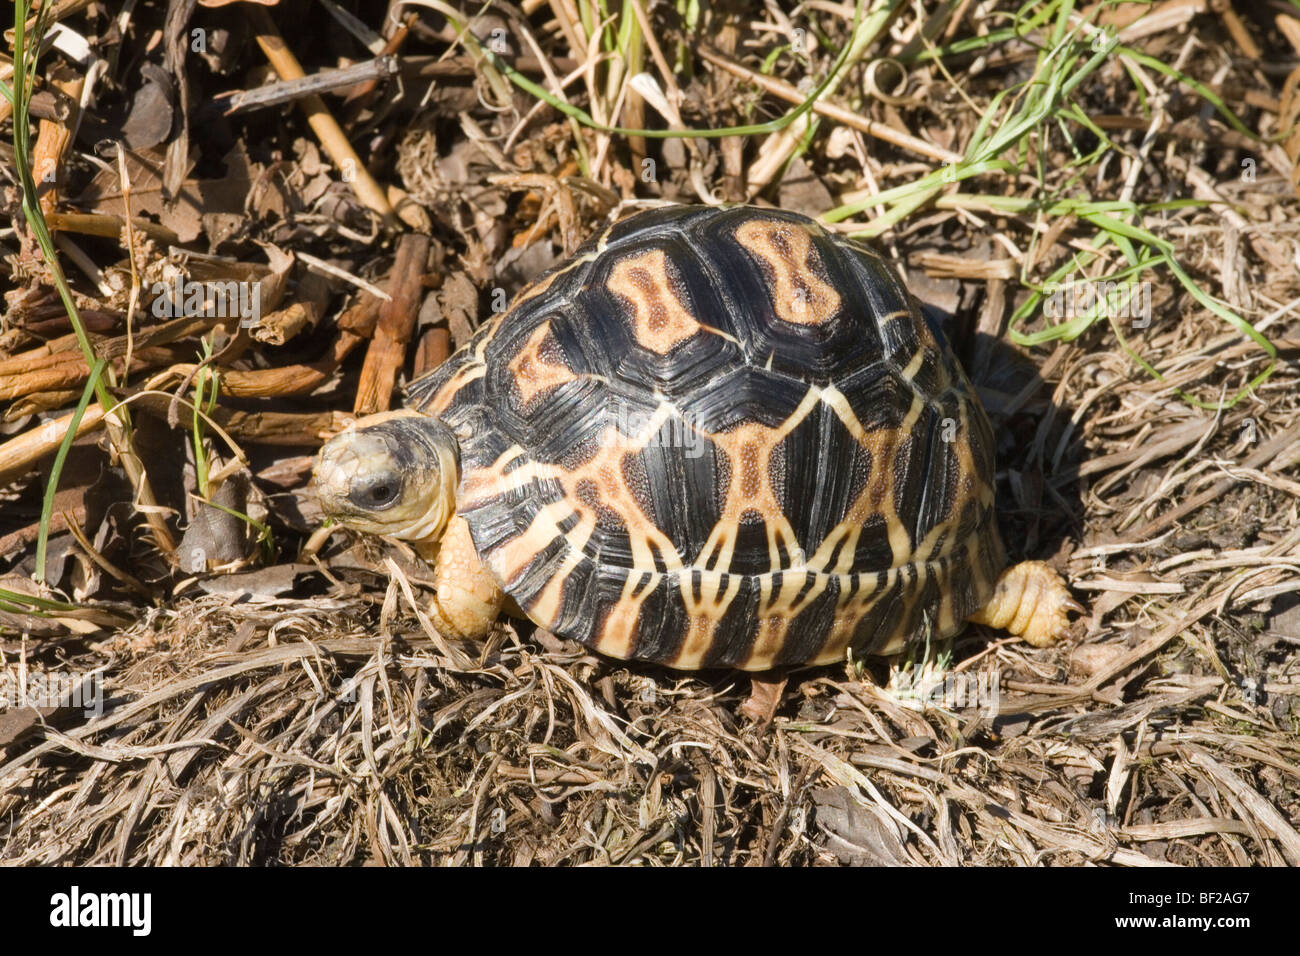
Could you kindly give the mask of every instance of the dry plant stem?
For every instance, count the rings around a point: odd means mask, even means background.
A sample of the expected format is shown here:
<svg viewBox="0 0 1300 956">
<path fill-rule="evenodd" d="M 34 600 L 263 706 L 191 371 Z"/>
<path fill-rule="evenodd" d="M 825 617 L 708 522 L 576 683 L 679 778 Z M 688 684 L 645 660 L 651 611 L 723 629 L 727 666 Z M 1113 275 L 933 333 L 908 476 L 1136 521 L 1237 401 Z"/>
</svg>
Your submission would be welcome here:
<svg viewBox="0 0 1300 956">
<path fill-rule="evenodd" d="M 222 395 L 238 398 L 267 398 L 296 396 L 308 394 L 326 383 L 341 363 L 364 339 L 344 331 L 337 340 L 330 356 L 317 363 L 300 364 L 253 370 L 224 369 L 217 384 Z M 191 375 L 198 366 L 178 365 L 169 370 L 178 375 Z"/>
<path fill-rule="evenodd" d="M 301 279 L 293 302 L 264 316 L 251 330 L 251 337 L 260 342 L 274 346 L 282 346 L 305 328 L 315 328 L 327 308 L 332 289 L 330 278 L 310 270 Z"/>
<path fill-rule="evenodd" d="M 58 389 L 33 393 L 13 402 L 0 419 L 6 422 L 13 422 L 30 415 L 36 415 L 46 412 L 65 409 L 76 402 L 81 392 L 75 389 Z"/>
<path fill-rule="evenodd" d="M 229 412 L 219 409 L 215 419 L 233 436 L 248 444 L 267 444 L 309 448 L 317 448 L 328 438 L 343 430 L 349 422 L 349 416 L 341 412 L 299 413 L 269 412 Z"/>
<path fill-rule="evenodd" d="M 550 5 L 559 26 L 571 50 L 575 52 L 586 51 L 586 38 L 582 30 L 582 25 L 577 16 L 577 11 L 562 0 L 550 0 Z"/>
<path fill-rule="evenodd" d="M 1236 796 L 1250 810 L 1252 814 L 1272 830 L 1289 865 L 1300 866 L 1300 836 L 1289 821 L 1267 800 L 1230 770 L 1213 759 L 1210 755 L 1199 748 L 1188 748 L 1186 753 L 1189 759 L 1201 767 Z"/>
<path fill-rule="evenodd" d="M 48 217 L 58 204 L 58 185 L 60 181 L 64 155 L 70 142 L 76 119 L 75 113 L 65 122 L 43 119 L 38 126 L 38 137 L 33 150 L 32 167 L 34 177 L 38 184 L 47 183 L 49 188 L 44 191 L 39 199 L 42 212 Z M 79 100 L 85 80 L 83 75 L 69 75 L 65 68 L 51 75 L 49 83 L 68 96 L 70 102 L 75 103 Z"/>
<path fill-rule="evenodd" d="M 1235 478 L 1225 478 L 1199 494 L 1181 501 L 1177 506 L 1141 527 L 1123 535 L 1119 540 L 1132 543 L 1149 539 L 1210 502 L 1223 496 L 1239 481 Z M 1294 435 L 1283 433 L 1264 444 L 1242 463 L 1244 469 L 1261 469 L 1287 447 L 1296 441 Z"/>
<path fill-rule="evenodd" d="M 26 472 L 33 463 L 46 455 L 53 454 L 58 448 L 74 415 L 70 413 L 60 418 L 51 420 L 49 424 L 31 429 L 0 445 L 0 482 L 7 481 Z M 97 403 L 88 406 L 82 418 L 77 431 L 78 436 L 86 433 L 100 424 L 104 417 L 102 408 Z"/>
<path fill-rule="evenodd" d="M 84 383 L 88 374 L 88 369 L 78 352 L 65 352 L 51 358 L 50 362 L 42 363 L 41 367 L 10 375 L 0 374 L 0 401 L 23 398 L 31 395 L 71 389 Z M 169 354 L 167 358 L 175 358 Z"/>
<path fill-rule="evenodd" d="M 52 212 L 46 214 L 47 222 L 51 230 L 96 236 L 106 238 L 121 238 L 124 226 L 122 218 L 111 214 L 85 213 L 68 213 Z M 179 237 L 170 229 L 142 218 L 133 218 L 132 227 L 154 241 L 168 245 L 179 245 Z"/>
<path fill-rule="evenodd" d="M 125 316 L 126 332 L 126 351 L 123 363 L 123 385 L 130 371 L 134 342 L 134 317 L 140 299 L 141 285 L 135 236 L 128 226 L 124 231 L 122 241 L 126 247 L 130 266 L 131 280 L 130 292 Z M 118 149 L 118 175 L 126 222 L 132 221 L 131 187 L 124 150 Z"/>
<path fill-rule="evenodd" d="M 772 182 L 779 172 L 794 154 L 800 142 L 809 130 L 811 118 L 805 113 L 786 127 L 768 137 L 762 144 L 758 157 L 749 170 L 748 194 L 751 198 Z M 840 85 L 868 48 L 872 46 L 901 8 L 899 0 L 878 0 L 866 11 L 863 21 L 858 25 L 847 55 L 837 72 L 822 91 L 818 102 L 832 97 Z M 808 97 L 800 96 L 800 103 Z"/>
<path fill-rule="evenodd" d="M 1258 60 L 1262 58 L 1262 52 L 1235 11 L 1231 2 L 1222 9 L 1221 17 L 1226 28 L 1245 57 L 1252 60 Z"/>
<path fill-rule="evenodd" d="M 27 369 L 42 368 L 55 363 L 80 359 L 84 370 L 84 357 L 78 352 L 78 341 L 75 334 L 67 334 L 40 346 L 6 359 L 0 359 L 0 377 Z M 214 326 L 229 323 L 229 319 L 216 316 L 195 315 L 185 316 L 150 327 L 138 335 L 135 342 L 137 350 L 176 342 L 194 336 L 207 334 Z M 97 341 L 97 352 L 110 361 L 124 357 L 126 350 L 126 335 L 111 337 Z M 345 327 L 367 337 L 370 333 L 362 325 Z"/>
<path fill-rule="evenodd" d="M 79 350 L 69 349 L 46 354 L 33 350 L 17 358 L 0 362 L 0 401 L 18 398 L 37 393 L 73 388 L 85 382 L 89 371 Z M 192 350 L 184 346 L 154 347 L 146 345 L 136 350 L 128 369 L 121 345 L 126 337 L 122 336 L 108 341 L 107 347 L 101 346 L 101 354 L 110 361 L 112 370 L 124 377 L 129 372 L 170 364 Z M 20 366 L 23 361 L 30 362 L 25 369 Z"/>
<path fill-rule="evenodd" d="M 337 168 L 350 177 L 350 183 L 359 200 L 379 215 L 388 228 L 396 230 L 400 225 L 383 191 L 371 176 L 352 147 L 343 131 L 318 95 L 312 94 L 298 100 L 308 122 Z M 260 6 L 246 4 L 256 35 L 257 42 L 270 63 L 282 80 L 299 80 L 305 76 L 305 72 L 283 40 L 269 14 Z"/>
<path fill-rule="evenodd" d="M 10 360 L 0 363 L 0 401 L 17 398 L 32 393 L 71 387 L 83 381 L 88 372 L 84 358 L 79 351 L 68 350 L 34 357 L 26 368 L 21 367 L 20 361 Z"/>
<path fill-rule="evenodd" d="M 413 334 L 423 290 L 421 277 L 425 269 L 429 246 L 428 237 L 416 234 L 401 236 L 391 275 L 389 291 L 392 300 L 382 305 L 373 338 L 364 362 L 354 407 L 355 414 L 364 415 L 389 409 L 397 374 L 405 361 L 406 347 Z"/>
<path fill-rule="evenodd" d="M 403 77 L 410 80 L 419 79 L 470 78 L 476 76 L 476 62 L 471 55 L 462 55 L 445 59 L 422 55 L 403 56 L 399 63 Z M 565 74 L 579 70 L 578 60 L 570 57 L 554 57 L 545 64 L 535 56 L 528 55 L 512 56 L 499 54 L 502 60 L 520 73 L 534 75 L 546 75 L 547 68 Z"/>
<path fill-rule="evenodd" d="M 395 75 L 400 69 L 394 56 L 381 56 L 351 66 L 321 71 L 315 74 L 254 89 L 235 91 L 221 96 L 221 115 L 228 116 L 269 108 L 317 94 L 350 87 L 357 87 L 364 83 L 372 88 L 379 79 Z"/>
<path fill-rule="evenodd" d="M 1150 5 L 1144 4 L 1122 4 L 1103 8 L 1096 19 L 1097 26 L 1118 30 L 1120 42 L 1127 44 L 1158 33 L 1175 30 L 1195 17 L 1207 13 L 1208 0 L 1165 0 L 1165 2 Z M 1071 15 L 1071 25 L 1075 26 L 1084 19 L 1079 13 Z"/>
<path fill-rule="evenodd" d="M 110 444 L 117 452 L 122 465 L 136 493 L 135 507 L 143 513 L 158 547 L 169 557 L 174 553 L 176 544 L 164 516 L 165 509 L 159 507 L 155 498 L 144 466 L 131 443 L 127 439 L 127 429 L 123 420 L 115 410 L 111 410 L 102 416 Z"/>
<path fill-rule="evenodd" d="M 1275 18 L 1275 24 L 1280 31 L 1292 45 L 1296 52 L 1300 54 L 1300 20 L 1286 14 L 1278 14 Z"/>
<path fill-rule="evenodd" d="M 933 145 L 887 125 L 879 123 L 823 100 L 818 100 L 811 109 L 818 114 L 895 146 L 943 163 L 954 163 L 962 158 L 959 154 Z M 701 58 L 793 104 L 802 104 L 808 97 L 793 86 L 777 78 L 758 73 L 702 44 L 696 51 Z"/>
<path fill-rule="evenodd" d="M 452 353 L 449 329 L 438 327 L 430 329 L 423 334 L 417 348 L 412 376 L 417 377 L 440 366 Z"/>
<path fill-rule="evenodd" d="M 315 271 L 344 281 L 381 300 L 388 301 L 388 295 L 379 288 L 359 277 L 326 261 L 297 249 L 294 255 L 297 260 Z"/>
<path fill-rule="evenodd" d="M 401 72 L 401 65 L 397 55 L 404 45 L 411 32 L 411 25 L 418 17 L 413 13 L 407 14 L 396 27 L 391 16 L 392 8 L 390 3 L 390 15 L 385 18 L 385 34 L 391 26 L 393 29 L 376 55 L 376 60 L 390 60 L 394 65 L 394 72 Z M 343 102 L 348 111 L 345 118 L 350 124 L 362 107 L 373 101 L 380 84 L 382 76 L 359 83 L 348 92 Z"/>
</svg>

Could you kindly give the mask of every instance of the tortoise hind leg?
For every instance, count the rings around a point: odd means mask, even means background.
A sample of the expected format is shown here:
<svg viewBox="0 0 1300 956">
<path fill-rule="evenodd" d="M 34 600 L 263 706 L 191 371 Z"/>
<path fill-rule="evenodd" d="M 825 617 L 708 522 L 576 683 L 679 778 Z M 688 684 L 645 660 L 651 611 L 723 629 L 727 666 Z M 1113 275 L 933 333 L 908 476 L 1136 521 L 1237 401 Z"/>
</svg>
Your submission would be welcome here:
<svg viewBox="0 0 1300 956">
<path fill-rule="evenodd" d="M 451 637 L 474 639 L 481 638 L 489 633 L 506 600 L 496 580 L 484 566 L 475 549 L 465 519 L 457 515 L 449 524 L 438 550 L 435 571 L 436 595 L 429 609 L 431 619 L 440 632 Z"/>
<path fill-rule="evenodd" d="M 993 594 L 986 605 L 968 618 L 974 622 L 1004 629 L 1037 647 L 1048 646 L 1063 636 L 1069 627 L 1068 612 L 1084 610 L 1072 597 L 1064 581 L 1057 572 L 1041 561 L 1025 561 L 1004 571 L 996 583 Z"/>
</svg>

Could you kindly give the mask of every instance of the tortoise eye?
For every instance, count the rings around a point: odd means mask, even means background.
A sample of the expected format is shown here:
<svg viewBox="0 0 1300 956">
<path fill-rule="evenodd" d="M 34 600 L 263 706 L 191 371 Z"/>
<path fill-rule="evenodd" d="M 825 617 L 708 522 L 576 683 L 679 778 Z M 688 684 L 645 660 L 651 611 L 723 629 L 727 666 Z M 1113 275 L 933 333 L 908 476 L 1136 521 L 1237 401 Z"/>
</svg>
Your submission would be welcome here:
<svg viewBox="0 0 1300 956">
<path fill-rule="evenodd" d="M 401 494 L 402 482 L 397 475 L 387 472 L 382 472 L 355 483 L 352 488 L 349 497 L 356 506 L 365 509 L 385 508 L 395 503 Z"/>
</svg>

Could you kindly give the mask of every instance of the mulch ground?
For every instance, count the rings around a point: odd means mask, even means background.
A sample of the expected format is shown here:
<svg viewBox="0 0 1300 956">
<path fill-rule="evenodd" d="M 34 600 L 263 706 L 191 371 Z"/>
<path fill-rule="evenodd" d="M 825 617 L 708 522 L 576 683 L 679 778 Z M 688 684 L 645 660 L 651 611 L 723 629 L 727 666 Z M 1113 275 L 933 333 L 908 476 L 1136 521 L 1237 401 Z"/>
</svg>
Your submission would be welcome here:
<svg viewBox="0 0 1300 956">
<path fill-rule="evenodd" d="M 0 325 L 0 862 L 21 864 L 1300 865 L 1300 175 L 1300 10 L 1290 3 L 885 2 L 763 7 L 541 0 L 456 6 L 143 0 L 131 6 L 63 0 L 52 8 L 63 29 L 37 62 L 25 111 L 0 101 L 5 309 Z M 432 574 L 402 546 L 324 530 L 308 484 L 314 450 L 354 416 L 396 406 L 402 384 L 443 361 L 499 304 L 617 215 L 662 202 L 758 202 L 802 212 L 880 244 L 920 298 L 940 309 L 998 435 L 998 514 L 1013 558 L 1044 558 L 1064 573 L 1086 611 L 1059 645 L 1039 650 L 981 627 L 902 659 L 796 670 L 770 723 L 743 716 L 748 678 L 613 662 L 515 621 L 474 646 L 444 640 L 422 618 Z M 1139 281 L 1143 314 L 1061 313 L 1047 282 Z M 41 247 L 35 205 L 54 240 L 75 318 Z M 14 33 L 0 79 L 14 83 Z M 24 164 L 38 193 L 23 211 Z M 213 304 L 214 283 L 244 298 Z"/>
</svg>

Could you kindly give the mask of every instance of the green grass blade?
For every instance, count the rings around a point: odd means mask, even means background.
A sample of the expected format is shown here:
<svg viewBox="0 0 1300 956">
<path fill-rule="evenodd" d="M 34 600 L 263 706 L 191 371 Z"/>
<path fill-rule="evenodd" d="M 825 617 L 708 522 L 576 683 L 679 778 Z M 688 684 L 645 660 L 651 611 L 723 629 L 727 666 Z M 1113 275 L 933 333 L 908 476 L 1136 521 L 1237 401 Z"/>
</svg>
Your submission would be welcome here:
<svg viewBox="0 0 1300 956">
<path fill-rule="evenodd" d="M 1200 97 L 1209 102 L 1233 129 L 1255 141 L 1260 139 L 1258 133 L 1249 129 L 1213 90 L 1193 78 L 1149 55 L 1122 45 L 1117 47 L 1117 51 L 1136 62 L 1160 73 L 1194 90 Z"/>
<path fill-rule="evenodd" d="M 26 28 L 27 0 L 16 0 L 14 11 L 14 71 L 12 92 L 7 94 L 14 105 L 13 128 L 14 163 L 21 189 L 21 206 L 24 217 L 39 245 L 88 367 L 94 364 L 96 356 L 58 259 L 53 240 L 39 203 L 37 186 L 32 175 L 30 133 L 30 101 L 36 78 L 37 51 L 29 48 Z M 38 12 L 35 32 L 37 49 L 45 30 L 52 5 L 45 3 Z M 95 393 L 106 412 L 116 404 L 101 377 L 95 385 Z"/>
<path fill-rule="evenodd" d="M 827 89 L 832 85 L 853 54 L 852 45 L 846 44 L 827 74 L 803 102 L 777 119 L 761 124 L 712 129 L 659 130 L 633 129 L 599 123 L 584 110 L 560 99 L 542 86 L 516 70 L 498 55 L 485 48 L 480 50 L 485 61 L 521 89 L 582 125 L 605 134 L 653 139 L 697 138 L 708 139 L 735 136 L 765 135 L 781 131 L 809 112 Z M 852 30 L 855 36 L 861 23 L 863 0 L 856 4 Z"/>
<path fill-rule="evenodd" d="M 98 358 L 91 370 L 88 380 L 55 456 L 44 495 L 38 535 L 35 562 L 35 579 L 38 584 L 44 584 L 46 568 L 45 559 L 54 502 L 62 470 L 71 447 L 76 437 L 79 425 L 106 365 L 106 359 Z"/>
<path fill-rule="evenodd" d="M 78 606 L 64 602 L 13 591 L 8 589 L 0 588 L 0 611 L 19 614 L 34 614 L 40 616 L 48 616 L 49 612 L 76 611 Z"/>
</svg>

